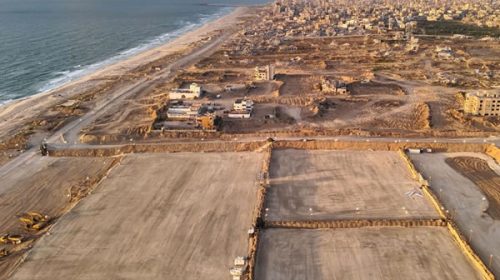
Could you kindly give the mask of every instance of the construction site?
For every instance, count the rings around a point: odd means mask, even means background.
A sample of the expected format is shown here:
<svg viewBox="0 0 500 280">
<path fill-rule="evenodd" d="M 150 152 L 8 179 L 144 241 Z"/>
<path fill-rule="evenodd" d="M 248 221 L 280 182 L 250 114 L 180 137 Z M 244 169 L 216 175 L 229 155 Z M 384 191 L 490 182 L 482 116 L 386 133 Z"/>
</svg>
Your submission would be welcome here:
<svg viewBox="0 0 500 280">
<path fill-rule="evenodd" d="M 480 279 L 456 246 L 444 228 L 439 227 L 423 228 L 397 228 L 384 227 L 365 229 L 314 229 L 310 230 L 296 229 L 269 229 L 262 233 L 261 248 L 258 254 L 257 267 L 255 279 L 409 279 Z M 284 260 L 283 256 L 290 256 Z"/>
<path fill-rule="evenodd" d="M 90 277 L 98 279 L 121 278 L 157 279 L 167 275 L 173 278 L 201 279 L 225 279 L 229 273 L 227 267 L 235 256 L 247 254 L 247 231 L 251 222 L 255 196 L 256 184 L 260 169 L 261 154 L 243 153 L 208 154 L 181 153 L 168 155 L 160 154 L 126 155 L 94 192 L 58 221 L 57 225 L 32 250 L 29 256 L 10 279 L 23 279 L 27 277 L 37 279 L 86 279 Z M 152 160 L 158 163 L 153 168 L 148 164 Z"/>
<path fill-rule="evenodd" d="M 500 259 L 496 256 L 500 250 L 500 235 L 497 229 L 500 224 L 498 213 L 499 209 L 499 199 L 498 192 L 500 188 L 499 179 L 500 169 L 497 161 L 480 153 L 445 153 L 443 154 L 424 154 L 411 156 L 417 167 L 428 180 L 430 186 L 436 195 L 442 202 L 448 213 L 462 229 L 467 239 L 481 258 L 492 265 L 492 268 L 497 274 L 500 270 Z"/>
<path fill-rule="evenodd" d="M 0 106 L 0 279 L 301 279 L 493 279 L 500 277 L 500 117 L 492 104 L 486 111 L 484 98 L 498 105 L 500 40 L 488 37 L 425 34 L 425 26 L 393 29 L 394 21 L 380 23 L 360 30 L 343 21 L 337 30 L 320 27 L 336 19 L 325 17 L 322 7 L 308 7 L 318 1 L 286 1 L 291 7 L 272 5 L 237 8 L 231 13 L 177 39 L 170 45 L 160 46 L 49 93 Z"/>
<path fill-rule="evenodd" d="M 299 279 L 305 278 L 358 279 L 395 279 L 401 277 L 416 277 L 420 279 L 493 279 L 499 268 L 498 244 L 495 196 L 486 190 L 494 185 L 485 186 L 479 176 L 490 176 L 493 185 L 499 177 L 498 150 L 489 144 L 454 144 L 405 142 L 397 143 L 318 140 L 312 141 L 268 141 L 175 143 L 101 147 L 82 149 L 48 147 L 48 156 L 29 164 L 27 174 L 4 174 L 0 178 L 14 187 L 1 194 L 0 206 L 6 221 L 2 227 L 1 279 L 71 279 L 134 277 L 153 279 L 167 275 L 177 278 L 198 279 Z M 67 163 L 78 170 L 80 164 L 90 164 L 95 169 L 78 172 L 63 181 L 56 177 Z M 476 192 L 475 198 L 483 204 L 474 203 L 469 193 L 456 196 L 455 192 Z M 461 163 L 463 158 L 477 158 L 481 162 L 472 164 Z M 448 162 L 446 158 L 457 158 L 461 169 Z M 483 160 L 491 168 L 484 172 Z M 482 201 L 483 191 L 488 200 Z"/>
<path fill-rule="evenodd" d="M 279 150 L 273 153 L 270 174 L 270 187 L 266 196 L 266 220 L 272 221 L 289 220 L 311 220 L 390 218 L 426 218 L 430 219 L 439 218 L 432 206 L 427 203 L 420 193 L 418 184 L 408 176 L 400 176 L 408 171 L 396 152 L 372 151 L 334 151 L 316 150 L 312 151 L 302 150 Z"/>
</svg>

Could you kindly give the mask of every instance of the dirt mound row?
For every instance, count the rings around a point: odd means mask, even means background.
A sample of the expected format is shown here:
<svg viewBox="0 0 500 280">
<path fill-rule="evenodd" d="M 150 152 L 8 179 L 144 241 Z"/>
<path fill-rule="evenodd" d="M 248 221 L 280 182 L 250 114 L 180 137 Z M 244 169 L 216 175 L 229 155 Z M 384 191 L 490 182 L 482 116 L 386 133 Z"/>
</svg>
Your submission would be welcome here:
<svg viewBox="0 0 500 280">
<path fill-rule="evenodd" d="M 446 159 L 446 163 L 452 167 L 455 170 L 475 183 L 485 195 L 488 201 L 489 206 L 486 212 L 495 220 L 500 220 L 500 176 L 495 171 L 491 169 L 486 161 L 478 158 L 470 157 L 456 157 Z"/>
<path fill-rule="evenodd" d="M 424 219 L 420 220 L 404 219 L 397 220 L 387 219 L 373 219 L 369 220 L 344 220 L 322 221 L 315 221 L 311 220 L 305 221 L 265 221 L 265 228 L 301 228 L 305 229 L 328 228 L 350 228 L 373 227 L 411 227 L 434 226 L 446 226 L 446 221 L 439 219 Z"/>
</svg>

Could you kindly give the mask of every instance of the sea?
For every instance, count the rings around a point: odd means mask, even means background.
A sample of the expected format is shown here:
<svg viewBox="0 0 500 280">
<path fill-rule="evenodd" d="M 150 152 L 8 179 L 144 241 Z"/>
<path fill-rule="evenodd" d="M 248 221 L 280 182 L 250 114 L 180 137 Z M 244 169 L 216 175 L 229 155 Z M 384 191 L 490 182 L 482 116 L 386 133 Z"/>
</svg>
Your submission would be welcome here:
<svg viewBox="0 0 500 280">
<path fill-rule="evenodd" d="M 266 4 L 269 0 L 0 0 L 0 105 L 22 98 L 53 89 L 105 66 L 167 42 L 182 34 L 198 27 L 207 22 L 230 12 L 238 5 Z"/>
</svg>

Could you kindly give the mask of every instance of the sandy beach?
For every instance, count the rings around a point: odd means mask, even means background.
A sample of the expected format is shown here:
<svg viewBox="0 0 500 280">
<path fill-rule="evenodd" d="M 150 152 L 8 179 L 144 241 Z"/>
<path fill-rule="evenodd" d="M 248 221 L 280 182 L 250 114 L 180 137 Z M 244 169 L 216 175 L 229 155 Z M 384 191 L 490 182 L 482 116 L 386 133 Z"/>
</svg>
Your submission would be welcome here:
<svg viewBox="0 0 500 280">
<path fill-rule="evenodd" d="M 235 9 L 230 13 L 207 23 L 196 29 L 188 32 L 180 36 L 175 39 L 160 46 L 143 52 L 126 59 L 103 68 L 53 90 L 28 97 L 23 99 L 17 100 L 0 107 L 0 140 L 4 141 L 15 134 L 26 124 L 48 109 L 56 105 L 61 104 L 81 94 L 85 91 L 97 86 L 105 81 L 105 77 L 114 77 L 124 75 L 136 68 L 153 62 L 164 57 L 178 53 L 182 53 L 189 54 L 193 49 L 192 45 L 202 40 L 210 41 L 211 36 L 216 35 L 217 32 L 234 26 L 238 22 L 238 18 L 248 13 L 249 7 L 240 7 Z"/>
</svg>

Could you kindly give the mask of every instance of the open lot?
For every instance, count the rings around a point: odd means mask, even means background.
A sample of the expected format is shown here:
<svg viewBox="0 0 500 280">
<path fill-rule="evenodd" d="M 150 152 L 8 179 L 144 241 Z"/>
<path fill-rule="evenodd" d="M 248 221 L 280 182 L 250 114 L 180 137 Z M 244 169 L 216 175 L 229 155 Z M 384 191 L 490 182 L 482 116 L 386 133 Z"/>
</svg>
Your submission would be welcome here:
<svg viewBox="0 0 500 280">
<path fill-rule="evenodd" d="M 23 239 L 28 240 L 35 238 L 37 234 L 27 232 L 19 221 L 18 216 L 29 211 L 37 211 L 54 219 L 64 214 L 71 206 L 70 197 L 71 189 L 77 187 L 91 187 L 87 183 L 97 180 L 100 174 L 104 173 L 111 167 L 113 159 L 107 158 L 59 158 L 35 157 L 27 164 L 21 166 L 19 172 L 10 172 L 0 178 L 0 234 L 17 234 L 23 236 Z M 0 245 L 0 249 L 4 248 L 12 252 L 8 257 L 0 259 L 0 279 L 4 279 L 15 267 L 17 263 L 23 256 L 23 251 L 17 251 L 9 245 Z"/>
<path fill-rule="evenodd" d="M 454 157 L 446 160 L 446 163 L 461 174 L 469 179 L 477 185 L 485 195 L 485 196 L 489 203 L 486 213 L 496 220 L 500 220 L 500 176 L 493 170 L 489 166 L 487 161 L 474 157 Z"/>
<path fill-rule="evenodd" d="M 399 155 L 395 152 L 353 151 L 318 151 L 296 150 L 274 150 L 273 154 L 270 173 L 271 181 L 271 186 L 266 196 L 267 220 L 317 220 L 340 219 L 373 218 L 438 218 L 437 213 L 420 194 L 417 183 L 411 179 L 410 175 Z"/>
<path fill-rule="evenodd" d="M 473 157 L 485 160 L 491 169 L 500 175 L 500 167 L 490 158 L 483 154 L 469 153 L 440 153 L 436 154 L 430 154 L 410 155 L 417 168 L 430 183 L 431 187 L 458 224 L 461 230 L 469 240 L 477 254 L 482 258 L 483 262 L 488 265 L 491 253 L 493 254 L 491 270 L 498 276 L 500 272 L 500 221 L 492 218 L 487 213 L 483 212 L 488 206 L 486 201 L 482 201 L 485 194 L 480 191 L 482 190 L 470 180 L 459 173 L 446 163 L 447 159 L 455 157 Z"/>
<path fill-rule="evenodd" d="M 472 267 L 455 244 L 445 228 L 431 227 L 427 228 L 379 228 L 320 230 L 305 230 L 271 229 L 264 231 L 259 246 L 256 269 L 256 279 L 263 280 L 270 279 L 274 280 L 285 279 L 375 279 L 480 279 Z"/>
<path fill-rule="evenodd" d="M 250 226 L 257 190 L 256 184 L 261 165 L 262 155 L 257 153 L 213 153 L 207 154 L 180 153 L 176 154 L 144 154 L 127 156 L 100 185 L 92 195 L 83 200 L 53 227 L 50 235 L 43 237 L 11 279 L 224 279 L 229 277 L 228 270 L 235 256 L 247 254 L 247 230 Z"/>
</svg>

